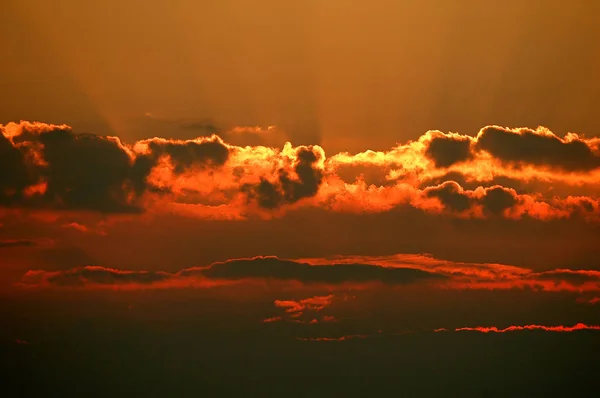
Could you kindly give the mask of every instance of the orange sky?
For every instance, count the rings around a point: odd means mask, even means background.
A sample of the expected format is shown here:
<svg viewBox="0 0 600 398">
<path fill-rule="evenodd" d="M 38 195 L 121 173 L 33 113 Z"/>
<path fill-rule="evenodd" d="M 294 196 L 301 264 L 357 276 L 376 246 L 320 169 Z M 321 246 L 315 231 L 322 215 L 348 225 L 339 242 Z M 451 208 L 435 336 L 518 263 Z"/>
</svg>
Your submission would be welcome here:
<svg viewBox="0 0 600 398">
<path fill-rule="evenodd" d="M 319 1 L 142 1 L 10 0 L 1 2 L 0 47 L 0 295 L 0 319 L 6 320 L 0 339 L 27 391 L 37 397 L 46 386 L 24 378 L 52 374 L 114 372 L 103 354 L 137 369 L 142 362 L 155 372 L 147 380 L 203 374 L 199 392 L 218 397 L 210 383 L 224 376 L 227 358 L 312 354 L 283 363 L 293 366 L 329 351 L 337 359 L 336 343 L 378 358 L 391 352 L 406 352 L 406 362 L 363 374 L 382 377 L 400 366 L 414 397 L 430 384 L 432 369 L 445 369 L 435 377 L 440 384 L 461 379 L 473 361 L 481 363 L 480 385 L 456 389 L 464 396 L 481 396 L 481 383 L 498 383 L 496 391 L 506 397 L 516 390 L 486 377 L 501 369 L 514 369 L 518 387 L 524 371 L 494 362 L 527 364 L 532 374 L 559 382 L 562 376 L 597 374 L 598 363 L 573 360 L 573 356 L 596 349 L 600 318 L 600 141 L 596 111 L 600 104 L 599 2 L 544 0 L 494 2 L 429 0 Z M 255 372 L 284 378 L 295 373 L 278 365 Z M 578 387 L 566 381 L 547 390 L 568 395 Z M 186 378 L 160 390 L 171 392 L 194 383 Z M 190 371 L 199 356 L 212 371 Z M 74 353 L 87 352 L 90 359 L 74 367 Z M 550 346 L 564 350 L 548 358 L 526 352 L 550 352 Z M 344 367 L 323 362 L 322 376 Z M 43 376 L 61 392 L 59 376 Z M 171 363 L 175 371 L 165 372 L 161 363 Z"/>
<path fill-rule="evenodd" d="M 560 135 L 570 132 L 595 134 L 595 109 L 599 101 L 600 73 L 594 66 L 600 61 L 595 45 L 600 35 L 595 16 L 600 10 L 597 2 L 582 0 L 567 2 L 556 0 L 507 1 L 500 4 L 472 0 L 459 2 L 407 0 L 345 1 L 341 0 L 305 1 L 293 5 L 276 1 L 189 1 L 155 2 L 110 0 L 95 4 L 77 1 L 10 0 L 2 2 L 3 14 L 9 16 L 1 28 L 0 47 L 6 60 L 0 67 L 0 86 L 5 94 L 0 100 L 0 120 L 5 122 L 23 119 L 69 124 L 79 131 L 116 135 L 128 140 L 159 136 L 190 138 L 200 133 L 180 126 L 188 122 L 205 122 L 222 130 L 241 125 L 276 125 L 286 131 L 294 144 L 322 144 L 328 152 L 386 149 L 433 129 L 473 134 L 484 125 L 495 124 L 514 127 L 543 125 Z"/>
</svg>

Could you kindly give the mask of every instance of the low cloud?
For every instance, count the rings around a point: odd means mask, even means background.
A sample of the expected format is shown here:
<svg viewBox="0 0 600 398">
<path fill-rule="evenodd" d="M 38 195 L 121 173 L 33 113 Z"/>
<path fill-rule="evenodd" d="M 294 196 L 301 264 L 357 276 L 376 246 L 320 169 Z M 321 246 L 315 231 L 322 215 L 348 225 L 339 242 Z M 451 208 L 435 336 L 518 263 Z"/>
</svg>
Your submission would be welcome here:
<svg viewBox="0 0 600 398">
<path fill-rule="evenodd" d="M 274 301 L 274 306 L 283 310 L 284 314 L 280 316 L 275 316 L 266 319 L 262 322 L 267 323 L 286 320 L 295 323 L 309 324 L 328 323 L 336 321 L 335 317 L 328 315 L 322 315 L 318 313 L 331 305 L 335 295 L 331 294 L 326 296 L 315 296 L 297 300 L 291 299 Z"/>
<path fill-rule="evenodd" d="M 28 247 L 35 246 L 39 243 L 38 242 L 34 240 L 20 239 L 15 239 L 11 240 L 0 240 L 0 248 L 22 247 Z"/>
<path fill-rule="evenodd" d="M 177 272 L 121 270 L 95 266 L 87 266 L 53 270 L 30 270 L 22 277 L 23 286 L 119 287 L 168 288 L 207 287 L 266 280 L 296 283 L 309 286 L 323 286 L 332 289 L 350 287 L 366 287 L 372 284 L 382 284 L 394 287 L 416 284 L 431 288 L 467 290 L 497 290 L 524 289 L 540 292 L 563 292 L 595 294 L 600 291 L 600 271 L 561 269 L 538 272 L 525 268 L 491 263 L 465 263 L 442 260 L 424 255 L 399 255 L 390 256 L 338 256 L 332 259 L 322 258 L 286 260 L 275 257 L 256 257 L 219 262 L 203 267 L 188 268 Z M 318 312 L 331 304 L 334 296 L 329 295 L 297 299 L 279 299 L 273 304 L 284 311 L 282 316 L 297 317 L 310 312 Z"/>
<path fill-rule="evenodd" d="M 140 271 L 129 271 L 106 268 L 98 266 L 87 266 L 72 269 L 56 271 L 29 271 L 24 275 L 23 282 L 28 284 L 33 283 L 47 283 L 51 285 L 64 286 L 74 286 L 97 285 L 103 286 L 120 285 L 149 285 L 170 279 L 173 276 L 164 272 Z"/>
<path fill-rule="evenodd" d="M 469 331 L 485 333 L 500 333 L 533 330 L 537 330 L 551 332 L 572 332 L 584 330 L 591 330 L 600 331 L 600 326 L 592 325 L 587 325 L 583 323 L 578 323 L 573 326 L 566 326 L 562 325 L 552 326 L 537 325 L 509 326 L 505 328 L 499 328 L 495 326 L 487 327 L 477 326 L 479 327 L 464 327 L 453 329 L 457 332 L 464 331 Z M 439 329 L 435 331 L 446 331 L 446 329 Z"/>
<path fill-rule="evenodd" d="M 239 259 L 215 263 L 207 267 L 190 268 L 179 272 L 180 276 L 187 276 L 200 275 L 207 278 L 216 280 L 271 279 L 286 281 L 295 281 L 307 284 L 329 284 L 334 285 L 348 283 L 380 283 L 392 285 L 398 285 L 429 281 L 442 280 L 447 277 L 439 274 L 411 268 L 390 268 L 369 264 L 330 264 L 317 266 L 306 263 L 279 259 L 275 257 L 255 257 L 248 259 Z"/>
</svg>

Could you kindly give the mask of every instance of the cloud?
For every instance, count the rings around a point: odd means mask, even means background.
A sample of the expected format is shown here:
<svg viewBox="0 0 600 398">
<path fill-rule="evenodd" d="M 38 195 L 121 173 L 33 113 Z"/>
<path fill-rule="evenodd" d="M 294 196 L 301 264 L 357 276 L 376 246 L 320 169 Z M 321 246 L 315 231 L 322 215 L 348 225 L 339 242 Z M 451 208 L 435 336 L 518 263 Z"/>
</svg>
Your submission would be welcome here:
<svg viewBox="0 0 600 398">
<path fill-rule="evenodd" d="M 579 303 L 594 305 L 600 303 L 600 297 L 594 297 L 588 298 L 584 297 L 580 297 L 575 300 Z"/>
<path fill-rule="evenodd" d="M 429 187 L 424 190 L 426 197 L 434 197 L 440 200 L 444 206 L 454 211 L 461 212 L 468 210 L 472 205 L 472 201 L 470 196 L 464 193 L 462 187 L 452 180 L 435 187 Z"/>
<path fill-rule="evenodd" d="M 537 272 L 527 268 L 495 263 L 470 263 L 451 261 L 435 258 L 429 255 L 417 254 L 397 254 L 385 256 L 335 256 L 327 258 L 306 258 L 297 260 L 311 264 L 326 264 L 330 263 L 343 264 L 352 264 L 356 263 L 369 264 L 374 264 L 392 269 L 396 267 L 413 268 L 445 276 L 445 280 L 435 285 L 439 287 L 449 289 L 501 290 L 512 289 L 526 289 L 543 292 L 600 292 L 600 271 L 586 270 L 559 269 Z"/>
<path fill-rule="evenodd" d="M 33 183 L 30 173 L 27 167 L 24 154 L 17 148 L 13 146 L 9 139 L 0 134 L 0 204 L 5 205 L 10 205 L 12 201 L 17 199 L 12 199 L 6 192 L 22 193 L 27 186 Z"/>
<path fill-rule="evenodd" d="M 571 172 L 592 170 L 600 167 L 600 155 L 597 146 L 593 146 L 573 133 L 562 140 L 547 129 L 541 128 L 535 130 L 526 128 L 510 129 L 497 126 L 487 126 L 480 131 L 476 139 L 476 149 L 485 151 L 509 165 L 518 167 L 522 164 L 529 164 L 552 168 L 556 168 Z"/>
<path fill-rule="evenodd" d="M 470 218 L 504 217 L 516 220 L 526 217 L 541 220 L 579 218 L 594 222 L 600 221 L 600 203 L 597 194 L 600 183 L 600 168 L 594 166 L 600 152 L 600 138 L 585 139 L 573 133 L 562 139 L 545 129 L 509 129 L 486 125 L 476 137 L 430 130 L 414 141 L 398 145 L 386 152 L 368 150 L 357 154 L 340 153 L 327 156 L 322 148 L 316 145 L 295 147 L 287 142 L 282 148 L 262 145 L 236 146 L 215 135 L 183 140 L 152 138 L 127 144 L 117 138 L 75 133 L 67 126 L 22 122 L 0 126 L 0 170 L 4 170 L 0 179 L 0 206 L 27 209 L 89 211 L 111 214 L 119 213 L 166 212 L 201 218 L 235 220 L 256 216 L 267 218 L 280 216 L 301 207 L 319 207 L 334 212 L 387 212 L 397 207 L 411 206 L 428 213 Z M 226 137 L 267 134 L 276 127 L 270 129 L 232 128 Z M 578 196 L 553 194 L 554 183 L 566 186 L 586 186 Z M 529 184 L 529 193 L 518 192 L 525 184 Z M 544 193 L 531 187 L 545 187 Z M 500 180 L 502 184 L 486 184 Z"/>
<path fill-rule="evenodd" d="M 456 135 L 446 135 L 442 133 L 433 137 L 429 142 L 424 154 L 433 161 L 436 167 L 446 168 L 455 164 L 469 160 L 473 157 L 470 147 L 471 143 L 471 139 L 469 137 Z"/>
<path fill-rule="evenodd" d="M 215 136 L 197 140 L 180 141 L 157 139 L 144 140 L 137 143 L 135 149 L 126 146 L 117 137 L 104 137 L 91 134 L 74 134 L 68 126 L 23 122 L 1 126 L 0 150 L 4 156 L 0 166 L 10 178 L 3 177 L 0 181 L 0 203 L 11 206 L 73 210 L 89 210 L 104 213 L 134 213 L 143 211 L 139 199 L 150 187 L 145 180 L 161 159 L 167 158 L 172 163 L 174 172 L 179 174 L 187 167 L 217 167 L 226 161 L 229 153 L 227 147 Z"/>
<path fill-rule="evenodd" d="M 481 326 L 473 327 L 462 327 L 453 329 L 439 328 L 433 330 L 434 333 L 457 332 L 462 332 L 467 331 L 485 333 L 502 333 L 520 331 L 537 331 L 556 332 L 560 333 L 565 332 L 574 332 L 586 330 L 593 331 L 600 331 L 600 326 L 596 325 L 589 325 L 582 323 L 578 323 L 572 326 L 561 325 L 551 326 L 538 325 L 534 324 L 518 326 L 509 326 L 505 328 L 499 328 L 495 326 L 485 327 Z M 308 338 L 302 337 L 296 339 L 306 341 L 342 341 L 357 338 L 363 339 L 368 337 L 393 336 L 402 335 L 410 332 L 388 332 L 383 334 L 381 330 L 376 334 L 369 335 L 365 334 L 347 335 L 336 337 L 324 337 Z"/>
<path fill-rule="evenodd" d="M 34 240 L 20 239 L 15 239 L 11 240 L 0 240 L 0 248 L 21 247 L 28 247 L 35 246 L 39 243 L 38 242 Z"/>
<path fill-rule="evenodd" d="M 501 329 L 495 326 L 487 327 L 464 327 L 453 329 L 457 332 L 462 331 L 472 331 L 484 333 L 500 333 L 530 330 L 538 330 L 552 332 L 571 332 L 585 330 L 593 330 L 600 331 L 600 326 L 592 325 L 587 325 L 583 323 L 578 323 L 573 326 L 565 326 L 561 325 L 555 326 L 531 325 L 517 326 L 511 326 Z M 445 331 L 445 329 L 439 329 L 435 331 Z"/>
<path fill-rule="evenodd" d="M 62 126 L 23 122 L 19 125 L 11 124 L 1 127 L 3 147 L 8 141 L 13 151 L 17 151 L 21 156 L 12 156 L 15 169 L 20 171 L 7 188 L 0 195 L 0 202 L 10 206 L 47 207 L 59 209 L 92 210 L 102 212 L 134 212 L 140 210 L 130 201 L 127 185 L 142 185 L 136 178 L 143 179 L 143 175 L 135 175 L 133 162 L 129 154 L 117 138 L 96 136 L 91 134 L 75 135 L 68 126 Z"/>
<path fill-rule="evenodd" d="M 98 266 L 86 266 L 72 269 L 57 271 L 28 271 L 23 278 L 23 282 L 27 284 L 32 284 L 45 282 L 51 285 L 66 286 L 103 285 L 150 285 L 154 283 L 162 282 L 172 278 L 172 275 L 164 272 L 140 271 L 128 271 L 106 268 Z"/>
<path fill-rule="evenodd" d="M 453 133 L 444 133 L 432 131 L 424 135 L 420 141 L 426 144 L 425 155 L 433 161 L 437 168 L 447 168 L 459 163 L 480 158 L 482 150 L 509 167 L 520 168 L 526 165 L 531 165 L 536 167 L 549 168 L 567 172 L 585 172 L 600 168 L 600 156 L 597 138 L 585 139 L 576 134 L 572 133 L 563 138 L 557 136 L 549 130 L 543 127 L 535 129 L 525 128 L 507 128 L 494 125 L 490 125 L 481 129 L 475 137 L 466 136 Z"/>
<path fill-rule="evenodd" d="M 35 252 L 48 250 L 52 250 L 55 244 L 55 240 L 45 237 L 44 238 L 26 239 L 0 239 L 0 249 L 3 248 L 35 248 Z"/>
<path fill-rule="evenodd" d="M 190 268 L 179 272 L 181 276 L 201 275 L 210 279 L 236 280 L 251 279 L 272 279 L 284 281 L 295 281 L 307 284 L 323 284 L 368 283 L 377 282 L 392 285 L 398 285 L 429 281 L 442 280 L 446 278 L 442 275 L 421 270 L 409 268 L 390 268 L 369 264 L 332 264 L 316 266 L 306 263 L 279 259 L 273 256 L 238 259 L 215 263 L 207 267 Z"/>
<path fill-rule="evenodd" d="M 502 216 L 514 219 L 526 217 L 542 220 L 577 217 L 598 221 L 598 210 L 600 210 L 600 204 L 598 200 L 585 197 L 554 198 L 548 201 L 540 200 L 539 195 L 519 194 L 513 189 L 497 185 L 489 187 L 479 187 L 473 190 L 463 189 L 456 181 L 447 181 L 441 184 L 423 189 L 423 195 L 427 198 L 436 198 L 448 212 L 465 217 L 484 218 Z M 428 205 L 423 206 L 420 201 L 416 201 L 415 205 L 428 210 Z"/>
<path fill-rule="evenodd" d="M 137 154 L 137 158 L 145 158 L 150 160 L 150 164 L 154 166 L 161 157 L 167 156 L 173 166 L 173 170 L 175 174 L 181 174 L 185 171 L 191 168 L 200 169 L 222 166 L 227 160 L 229 156 L 229 150 L 216 135 L 207 138 L 190 140 L 176 140 L 156 138 L 136 142 L 136 148 L 144 154 Z"/>
<path fill-rule="evenodd" d="M 572 326 L 567 326 L 561 325 L 553 326 L 535 325 L 535 324 L 519 326 L 511 326 L 501 329 L 495 326 L 487 327 L 477 326 L 479 327 L 464 327 L 452 329 L 442 328 L 433 329 L 434 333 L 455 332 L 462 332 L 467 331 L 485 333 L 502 333 L 520 331 L 537 331 L 556 332 L 560 333 L 565 332 L 576 332 L 585 330 L 592 331 L 600 331 L 600 326 L 594 325 L 589 325 L 582 323 L 578 323 Z M 404 335 L 409 332 L 392 332 L 384 333 L 380 330 L 377 334 L 362 334 L 344 335 L 337 337 L 298 337 L 297 340 L 308 341 L 344 341 L 354 339 L 363 339 L 373 337 Z"/>
<path fill-rule="evenodd" d="M 412 268 L 391 268 L 367 264 L 340 264 L 316 265 L 271 257 L 255 257 L 214 263 L 205 267 L 188 268 L 175 273 L 156 271 L 143 271 L 121 270 L 96 266 L 84 266 L 52 271 L 40 270 L 30 270 L 22 277 L 22 283 L 31 286 L 53 285 L 58 286 L 85 286 L 138 285 L 153 286 L 159 288 L 185 287 L 194 286 L 202 287 L 231 282 L 241 282 L 256 279 L 267 279 L 308 284 L 324 284 L 329 285 L 379 283 L 391 285 L 401 285 L 431 281 L 443 281 L 447 277 L 443 275 Z M 287 306 L 292 312 L 317 311 L 331 304 L 332 296 L 317 296 L 299 301 L 284 300 L 276 302 L 276 306 L 283 307 Z"/>
<path fill-rule="evenodd" d="M 291 313 L 301 313 L 306 310 L 320 311 L 330 305 L 334 296 L 330 294 L 326 296 L 316 296 L 303 299 L 295 301 L 296 300 L 275 300 L 274 305 L 277 307 L 284 308 L 286 312 Z"/>
<path fill-rule="evenodd" d="M 574 285 L 580 286 L 590 282 L 600 282 L 600 271 L 590 270 L 580 270 L 560 269 L 541 272 L 536 274 L 536 278 L 539 280 L 546 280 L 553 281 L 557 283 L 564 281 L 568 282 Z"/>
<path fill-rule="evenodd" d="M 285 310 L 283 316 L 277 316 L 265 319 L 263 322 L 268 323 L 286 320 L 294 323 L 311 324 L 334 322 L 336 321 L 335 317 L 329 315 L 325 315 L 318 317 L 314 317 L 317 313 L 330 306 L 335 295 L 331 294 L 324 296 L 315 296 L 297 300 L 290 299 L 286 300 L 275 300 L 274 303 L 275 307 Z M 308 316 L 308 319 L 303 319 L 301 318 Z"/>
<path fill-rule="evenodd" d="M 279 207 L 284 204 L 291 204 L 295 203 L 301 199 L 315 196 L 323 179 L 323 172 L 315 165 L 320 158 L 320 153 L 318 148 L 306 147 L 299 147 L 296 152 L 296 162 L 293 168 L 296 178 L 290 176 L 290 172 L 283 168 L 278 169 L 278 177 L 276 181 L 272 182 L 262 177 L 257 185 L 243 185 L 242 190 L 248 192 L 251 199 L 255 199 L 261 207 L 269 209 Z"/>
<path fill-rule="evenodd" d="M 399 254 L 388 256 L 336 256 L 332 258 L 317 258 L 286 260 L 268 256 L 237 259 L 214 263 L 207 266 L 188 268 L 176 272 L 121 270 L 97 266 L 53 266 L 51 270 L 31 270 L 24 275 L 21 282 L 28 286 L 63 286 L 147 288 L 181 288 L 196 287 L 200 288 L 268 280 L 297 283 L 307 286 L 326 286 L 330 289 L 343 289 L 347 287 L 365 287 L 375 283 L 396 287 L 413 284 L 424 287 L 458 290 L 500 290 L 525 289 L 535 292 L 558 292 L 596 294 L 600 291 L 600 271 L 588 270 L 559 269 L 537 272 L 527 268 L 491 263 L 465 263 L 437 259 L 427 255 Z M 275 300 L 274 305 L 283 310 L 283 316 L 295 318 L 316 313 L 331 305 L 334 296 L 328 295 L 297 299 L 293 298 Z"/>
</svg>

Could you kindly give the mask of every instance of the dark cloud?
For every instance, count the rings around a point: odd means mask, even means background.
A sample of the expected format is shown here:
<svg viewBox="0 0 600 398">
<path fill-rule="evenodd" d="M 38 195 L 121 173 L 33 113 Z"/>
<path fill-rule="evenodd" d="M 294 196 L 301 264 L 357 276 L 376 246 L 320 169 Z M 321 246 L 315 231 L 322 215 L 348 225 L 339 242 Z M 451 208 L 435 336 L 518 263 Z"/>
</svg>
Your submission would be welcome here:
<svg viewBox="0 0 600 398">
<path fill-rule="evenodd" d="M 174 172 L 179 174 L 193 166 L 203 168 L 201 167 L 221 166 L 228 160 L 229 154 L 228 148 L 219 139 L 215 138 L 203 141 L 189 140 L 191 141 L 177 141 L 159 140 L 155 139 L 146 141 L 152 153 L 151 157 L 155 161 L 161 156 L 165 155 L 169 156 L 174 165 Z"/>
<path fill-rule="evenodd" d="M 431 281 L 436 281 L 452 289 L 531 289 L 548 292 L 569 291 L 598 291 L 600 287 L 600 271 L 560 269 L 537 272 L 522 268 L 492 264 L 465 264 L 448 262 L 440 269 L 424 260 L 422 264 L 399 259 L 395 266 L 383 266 L 367 258 L 364 263 L 359 256 L 347 262 L 342 259 L 338 262 L 313 264 L 308 260 L 286 260 L 273 256 L 259 256 L 212 263 L 207 266 L 187 268 L 176 272 L 113 269 L 96 265 L 65 267 L 52 270 L 38 268 L 26 272 L 21 281 L 24 285 L 41 286 L 46 284 L 62 286 L 126 286 L 135 288 L 144 285 L 159 288 L 175 288 L 204 287 L 227 284 L 231 282 L 247 282 L 258 280 L 286 282 L 295 281 L 307 286 L 330 286 L 363 285 L 371 283 L 379 283 L 390 286 L 405 285 Z M 300 317 L 306 311 L 318 311 L 330 305 L 334 296 L 330 294 L 326 296 L 316 296 L 303 299 L 275 300 L 275 306 L 283 308 L 293 317 Z"/>
<path fill-rule="evenodd" d="M 504 210 L 508 209 L 514 206 L 518 203 L 518 197 L 514 190 L 500 186 L 494 186 L 483 189 L 483 195 L 477 195 L 474 191 L 464 190 L 456 181 L 447 181 L 437 186 L 425 188 L 424 192 L 427 197 L 433 197 L 438 198 L 445 207 L 452 211 L 459 212 L 463 212 L 471 208 L 476 204 L 481 206 L 486 214 L 497 216 L 502 214 Z"/>
<path fill-rule="evenodd" d="M 444 206 L 454 211 L 460 212 L 468 210 L 472 206 L 473 202 L 471 198 L 465 193 L 458 183 L 452 181 L 448 181 L 438 186 L 426 188 L 424 191 L 427 197 L 434 197 L 440 200 Z"/>
<path fill-rule="evenodd" d="M 573 270 L 563 269 L 557 269 L 559 270 L 554 270 L 542 272 L 535 275 L 536 279 L 541 280 L 548 280 L 553 281 L 556 283 L 566 282 L 575 285 L 581 285 L 588 282 L 598 282 L 600 287 L 600 271 Z"/>
<path fill-rule="evenodd" d="M 594 207 L 592 202 L 588 199 L 584 198 L 579 201 L 580 205 L 585 211 L 590 212 L 594 211 Z"/>
<path fill-rule="evenodd" d="M 135 213 L 143 211 L 139 205 L 139 198 L 147 189 L 158 191 L 147 183 L 146 178 L 162 156 L 169 156 L 174 166 L 174 173 L 181 173 L 191 167 L 217 167 L 223 165 L 229 157 L 229 150 L 217 136 L 201 140 L 179 141 L 153 139 L 142 141 L 149 147 L 145 153 L 134 155 L 115 138 L 88 134 L 75 134 L 66 126 L 23 124 L 19 134 L 10 139 L 4 134 L 0 134 L 0 205 L 69 210 L 89 210 L 104 213 Z M 36 184 L 40 185 L 36 194 L 28 194 L 27 189 Z"/>
<path fill-rule="evenodd" d="M 291 177 L 289 172 L 284 169 L 280 169 L 278 178 L 276 182 L 271 182 L 263 178 L 259 184 L 255 185 L 244 185 L 241 190 L 248 193 L 249 198 L 257 200 L 259 206 L 271 209 L 276 208 L 284 204 L 296 203 L 299 199 L 315 196 L 323 179 L 323 171 L 315 167 L 315 164 L 319 159 L 318 155 L 309 147 L 300 147 L 296 153 L 297 160 L 294 169 L 297 179 Z"/>
<path fill-rule="evenodd" d="M 514 192 L 505 188 L 497 186 L 485 189 L 485 194 L 480 201 L 485 210 L 495 215 L 499 215 L 505 210 L 512 207 L 517 204 L 517 199 Z"/>
<path fill-rule="evenodd" d="M 594 153 L 588 144 L 580 139 L 576 139 L 568 141 L 560 138 L 550 133 L 545 134 L 531 129 L 524 128 L 515 130 L 511 130 L 495 126 L 488 126 L 481 130 L 477 138 L 476 149 L 489 152 L 493 156 L 507 163 L 515 165 L 526 164 L 556 168 L 568 171 L 588 171 L 600 167 L 600 157 Z"/>
<path fill-rule="evenodd" d="M 141 186 L 145 175 L 134 173 L 132 160 L 118 142 L 107 138 L 89 134 L 76 135 L 68 130 L 54 130 L 40 134 L 39 139 L 43 146 L 43 158 L 49 164 L 40 171 L 47 182 L 47 189 L 45 193 L 45 200 L 56 208 L 86 210 L 93 210 L 106 213 L 119 213 L 136 212 L 140 210 L 130 199 L 128 187 Z"/>
<path fill-rule="evenodd" d="M 19 247 L 29 247 L 34 246 L 38 244 L 38 242 L 33 240 L 19 239 L 16 239 L 12 240 L 0 240 L 0 248 Z"/>
<path fill-rule="evenodd" d="M 99 285 L 139 284 L 150 284 L 163 281 L 170 279 L 173 275 L 162 272 L 138 271 L 127 271 L 111 269 L 97 266 L 88 266 L 65 270 L 60 272 L 47 274 L 46 281 L 51 284 L 63 286 L 82 286 L 89 283 Z"/>
<path fill-rule="evenodd" d="M 436 167 L 442 168 L 451 166 L 456 163 L 462 162 L 472 158 L 472 154 L 470 150 L 471 141 L 468 137 L 460 138 L 456 138 L 444 135 L 440 135 L 433 138 L 429 143 L 425 152 L 427 157 L 434 161 Z"/>
<path fill-rule="evenodd" d="M 258 278 L 267 278 L 286 281 L 293 280 L 308 284 L 315 283 L 339 284 L 346 283 L 358 283 L 379 282 L 392 285 L 415 283 L 421 281 L 437 279 L 445 279 L 445 276 L 420 270 L 408 268 L 391 268 L 367 264 L 336 264 L 317 266 L 306 263 L 280 259 L 276 257 L 258 257 L 249 259 L 239 259 L 215 263 L 207 267 L 186 269 L 178 273 L 182 276 L 201 275 L 210 279 L 223 280 L 236 280 Z"/>
<path fill-rule="evenodd" d="M 20 134 L 14 137 L 12 143 L 4 134 L 0 135 L 0 203 L 9 206 L 15 206 L 72 210 L 89 210 L 107 213 L 128 213 L 140 211 L 130 194 L 133 187 L 138 194 L 143 191 L 144 181 L 150 169 L 139 172 L 135 169 L 130 156 L 116 139 L 87 134 L 76 135 L 69 128 L 58 126 L 45 126 L 41 131 L 37 131 L 38 126 L 24 125 Z M 27 188 L 36 184 L 41 184 L 36 194 L 27 193 Z"/>
<path fill-rule="evenodd" d="M 34 182 L 31 177 L 30 172 L 27 167 L 23 153 L 17 148 L 2 134 L 0 134 L 0 204 L 5 205 L 10 205 L 18 201 L 22 200 L 23 191 L 26 187 Z"/>
</svg>

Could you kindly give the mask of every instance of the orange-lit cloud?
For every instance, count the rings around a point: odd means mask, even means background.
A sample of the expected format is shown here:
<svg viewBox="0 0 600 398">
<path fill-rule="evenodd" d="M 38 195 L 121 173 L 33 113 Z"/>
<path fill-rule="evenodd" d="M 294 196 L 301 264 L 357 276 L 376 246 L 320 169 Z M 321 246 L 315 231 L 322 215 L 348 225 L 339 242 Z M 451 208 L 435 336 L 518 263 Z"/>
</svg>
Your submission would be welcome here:
<svg viewBox="0 0 600 398">
<path fill-rule="evenodd" d="M 600 201 L 597 196 L 600 179 L 600 138 L 583 138 L 573 133 L 561 139 L 546 129 L 510 129 L 493 126 L 484 127 L 475 137 L 429 130 L 417 140 L 398 145 L 387 152 L 366 151 L 358 154 L 338 153 L 328 157 L 320 146 L 294 146 L 288 142 L 282 147 L 232 145 L 215 135 L 188 140 L 153 138 L 128 144 L 115 137 L 75 134 L 68 126 L 21 122 L 0 126 L 0 206 L 8 208 L 86 211 L 109 213 L 171 212 L 198 218 L 237 220 L 251 216 L 276 217 L 301 206 L 319 207 L 338 212 L 385 212 L 399 206 L 411 206 L 426 212 L 466 218 L 502 217 L 516 219 L 525 217 L 543 220 L 577 217 L 592 221 L 600 221 Z M 549 195 L 545 192 L 518 192 L 517 188 L 493 183 L 499 177 L 512 181 L 537 181 L 551 189 L 554 183 L 591 187 L 582 195 Z M 451 179 L 442 179 L 450 175 L 479 185 L 469 190 Z M 429 187 L 423 183 L 438 181 Z"/>
<path fill-rule="evenodd" d="M 488 327 L 463 327 L 454 329 L 454 331 L 472 331 L 484 333 L 501 333 L 517 331 L 532 330 L 539 330 L 551 332 L 570 332 L 584 330 L 600 330 L 600 326 L 594 325 L 587 325 L 583 323 L 578 323 L 573 326 L 565 326 L 561 325 L 555 326 L 531 325 L 517 326 L 511 326 L 504 328 L 498 328 L 494 326 Z M 447 331 L 444 329 L 438 329 L 435 331 Z"/>
<path fill-rule="evenodd" d="M 205 267 L 188 268 L 175 273 L 159 271 L 143 271 L 123 270 L 94 266 L 84 266 L 76 268 L 56 271 L 30 270 L 22 278 L 22 285 L 31 287 L 46 286 L 112 288 L 150 288 L 207 287 L 256 280 L 270 280 L 327 286 L 352 285 L 379 283 L 395 285 L 422 283 L 446 279 L 444 275 L 412 268 L 391 268 L 366 264 L 332 264 L 317 266 L 305 263 L 279 259 L 275 257 L 254 257 L 243 259 L 235 259 L 224 262 L 217 262 Z M 327 306 L 332 297 L 326 296 L 318 296 L 297 302 L 287 301 L 278 302 L 275 306 L 293 305 L 292 309 L 298 308 L 313 310 Z"/>
<path fill-rule="evenodd" d="M 541 331 L 562 333 L 565 332 L 574 332 L 586 330 L 593 331 L 600 331 L 600 326 L 596 325 L 589 325 L 582 323 L 578 323 L 572 326 L 567 326 L 561 325 L 551 326 L 537 325 L 535 324 L 519 326 L 509 326 L 505 328 L 499 328 L 495 326 L 485 327 L 480 326 L 476 327 L 462 327 L 453 329 L 441 328 L 435 329 L 432 331 L 436 333 L 453 332 L 461 332 L 468 331 L 484 333 L 502 333 L 520 331 Z M 374 334 L 361 334 L 345 335 L 337 337 L 299 337 L 298 340 L 307 341 L 343 341 L 353 339 L 361 339 L 384 336 L 393 336 L 404 335 L 411 332 L 382 332 L 381 330 Z"/>
<path fill-rule="evenodd" d="M 274 317 L 265 318 L 263 321 L 263 323 L 269 323 L 278 322 L 283 320 L 282 317 L 278 316 L 274 316 Z"/>
<path fill-rule="evenodd" d="M 253 281 L 269 280 L 327 287 L 367 287 L 376 284 L 395 286 L 414 284 L 440 289 L 460 289 L 491 290 L 524 289 L 543 292 L 569 292 L 588 293 L 600 292 L 600 271 L 560 269 L 538 272 L 526 268 L 490 263 L 465 263 L 440 260 L 424 255 L 400 255 L 390 256 L 338 256 L 334 258 L 285 260 L 274 257 L 257 257 L 219 262 L 203 267 L 188 268 L 175 273 L 156 271 L 142 271 L 122 270 L 93 266 L 89 266 L 57 271 L 31 270 L 22 277 L 22 285 L 31 287 L 42 286 L 115 288 L 160 288 L 205 287 Z M 284 315 L 297 318 L 307 311 L 317 312 L 331 304 L 333 295 L 297 299 L 277 300 L 274 305 L 285 310 Z"/>
<path fill-rule="evenodd" d="M 596 297 L 588 298 L 581 297 L 577 299 L 578 304 L 579 303 L 583 303 L 592 305 L 599 304 L 600 302 L 600 297 Z"/>
<path fill-rule="evenodd" d="M 316 313 L 331 305 L 334 295 L 331 294 L 326 296 L 315 296 L 297 300 L 275 300 L 274 303 L 275 307 L 283 309 L 285 313 L 283 314 L 287 320 L 296 323 L 314 324 L 321 323 L 327 323 L 336 321 L 335 317 L 328 315 L 323 315 L 318 318 L 312 317 Z M 263 322 L 267 323 L 285 320 L 281 315 L 265 319 Z M 310 319 L 301 319 L 307 315 Z"/>
<path fill-rule="evenodd" d="M 319 311 L 330 305 L 334 295 L 328 295 L 326 296 L 316 296 L 303 299 L 295 301 L 296 300 L 275 300 L 274 305 L 277 307 L 285 309 L 286 313 L 296 314 L 301 315 L 303 311 L 308 310 Z"/>
</svg>

